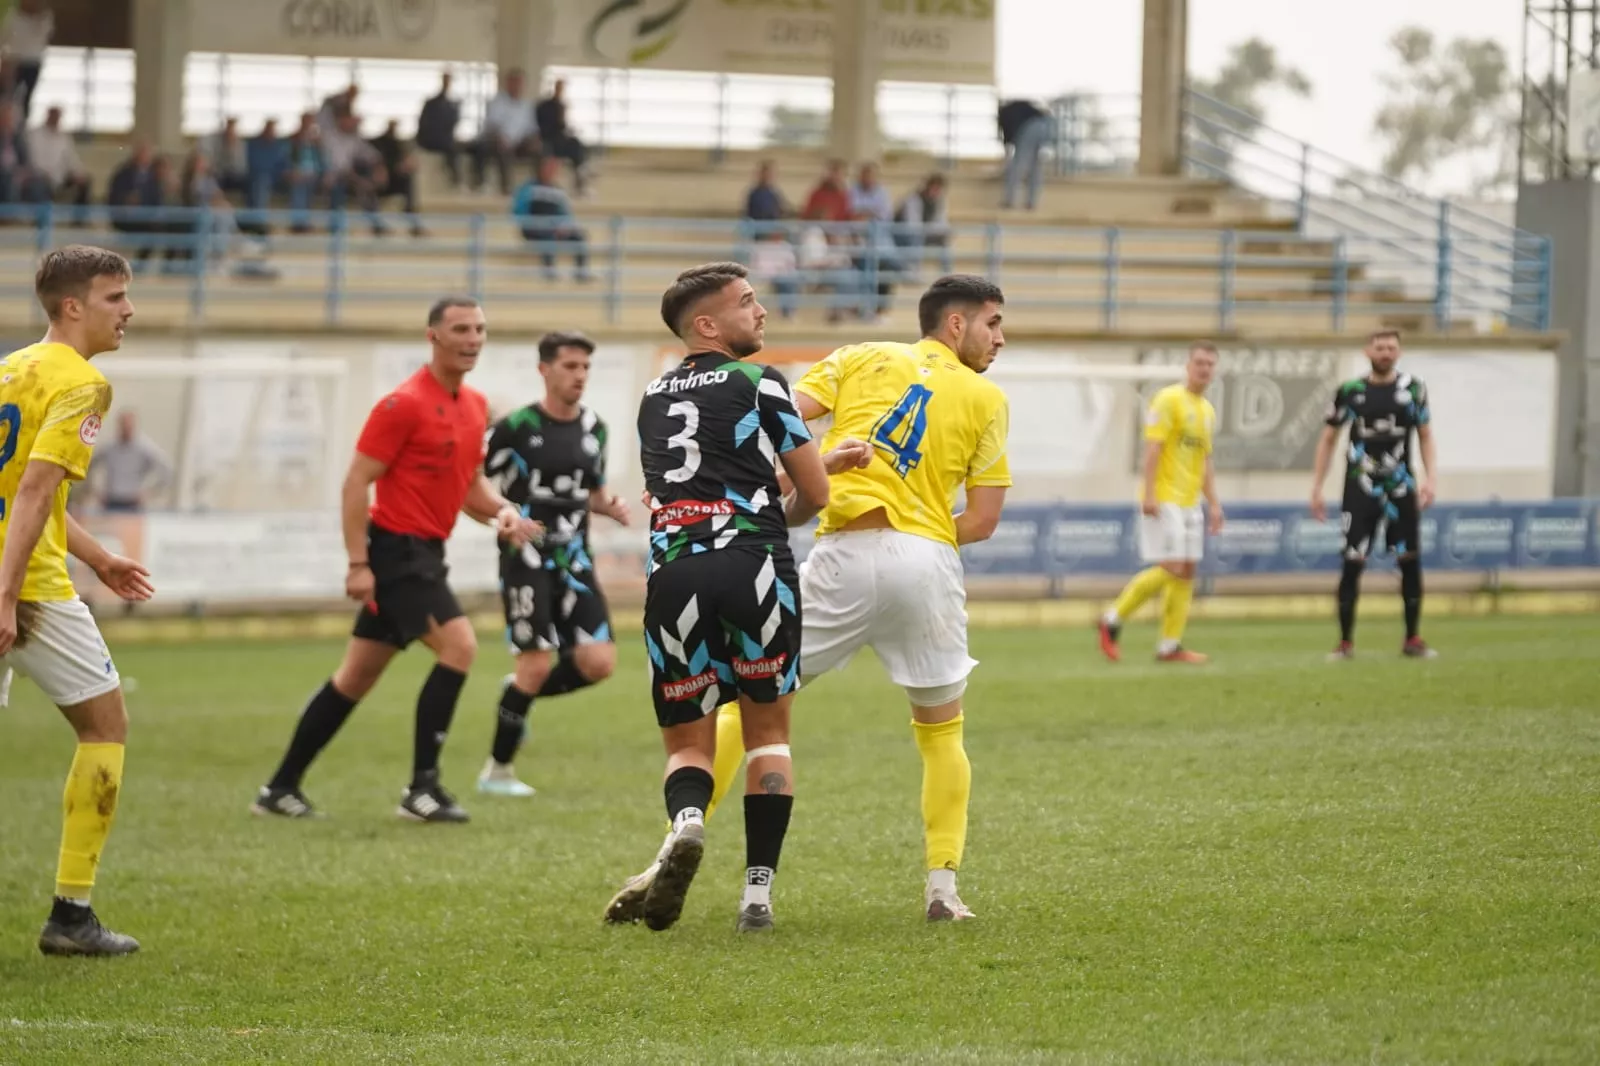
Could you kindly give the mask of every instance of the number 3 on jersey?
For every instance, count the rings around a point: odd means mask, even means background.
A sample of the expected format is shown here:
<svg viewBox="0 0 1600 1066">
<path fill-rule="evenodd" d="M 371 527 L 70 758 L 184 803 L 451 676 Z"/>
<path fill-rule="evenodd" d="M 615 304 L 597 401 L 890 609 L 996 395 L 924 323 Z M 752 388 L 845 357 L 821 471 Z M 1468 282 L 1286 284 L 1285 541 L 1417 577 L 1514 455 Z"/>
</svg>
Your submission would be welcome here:
<svg viewBox="0 0 1600 1066">
<path fill-rule="evenodd" d="M 933 395 L 930 389 L 920 384 L 911 384 L 891 409 L 879 418 L 871 433 L 871 442 L 890 457 L 897 473 L 903 478 L 922 461 L 921 445 L 927 422 L 927 407 Z"/>
</svg>

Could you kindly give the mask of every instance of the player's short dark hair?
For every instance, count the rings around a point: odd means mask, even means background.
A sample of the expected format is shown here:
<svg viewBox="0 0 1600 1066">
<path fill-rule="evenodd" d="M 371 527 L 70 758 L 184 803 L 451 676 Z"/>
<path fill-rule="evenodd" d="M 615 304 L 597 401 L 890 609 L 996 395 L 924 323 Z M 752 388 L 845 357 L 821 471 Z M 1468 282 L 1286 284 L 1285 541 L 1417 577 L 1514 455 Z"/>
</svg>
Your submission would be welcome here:
<svg viewBox="0 0 1600 1066">
<path fill-rule="evenodd" d="M 583 333 L 575 331 L 550 331 L 541 337 L 538 344 L 540 362 L 547 364 L 555 361 L 561 349 L 567 347 L 576 347 L 591 355 L 596 349 L 596 343 Z"/>
<path fill-rule="evenodd" d="M 999 286 L 981 276 L 966 274 L 952 274 L 937 279 L 922 296 L 919 303 L 919 325 L 923 336 L 931 336 L 938 331 L 946 315 L 954 308 L 969 313 L 990 302 L 1004 305 L 1003 292 Z"/>
<path fill-rule="evenodd" d="M 673 334 L 683 340 L 682 319 L 688 311 L 706 297 L 720 291 L 731 282 L 748 277 L 748 269 L 741 264 L 733 262 L 712 262 L 693 267 L 680 273 L 663 295 L 661 303 L 661 318 Z"/>
<path fill-rule="evenodd" d="M 453 308 L 476 308 L 480 306 L 478 301 L 471 297 L 463 295 L 449 295 L 439 299 L 430 308 L 427 319 L 427 325 L 431 327 L 439 325 L 442 321 L 446 312 Z"/>
<path fill-rule="evenodd" d="M 1372 331 L 1368 336 L 1367 341 L 1369 345 L 1377 340 L 1386 338 L 1393 339 L 1398 345 L 1401 340 L 1401 331 L 1394 328 L 1384 328 Z"/>
<path fill-rule="evenodd" d="M 1209 340 L 1201 339 L 1192 342 L 1189 346 L 1189 353 L 1191 354 L 1197 351 L 1204 351 L 1214 356 L 1219 356 L 1219 351 L 1217 345 L 1213 342 Z"/>
<path fill-rule="evenodd" d="M 132 274 L 128 261 L 116 252 L 90 245 L 70 245 L 45 254 L 36 274 L 35 283 L 36 296 L 52 322 L 60 316 L 62 303 L 68 297 L 86 299 L 93 280 L 98 277 L 109 277 L 125 280 L 131 279 Z"/>
</svg>

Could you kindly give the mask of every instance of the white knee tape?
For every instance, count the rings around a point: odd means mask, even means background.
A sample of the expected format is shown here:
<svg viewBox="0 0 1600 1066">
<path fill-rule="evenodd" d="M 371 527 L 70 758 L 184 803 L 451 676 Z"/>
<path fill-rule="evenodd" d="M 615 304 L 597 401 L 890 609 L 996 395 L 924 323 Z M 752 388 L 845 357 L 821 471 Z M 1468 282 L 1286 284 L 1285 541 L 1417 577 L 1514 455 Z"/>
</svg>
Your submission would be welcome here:
<svg viewBox="0 0 1600 1066">
<path fill-rule="evenodd" d="M 927 687 L 905 686 L 905 691 L 914 707 L 934 707 L 946 704 L 960 698 L 964 693 L 967 686 L 967 679 L 963 678 L 955 682 L 941 686 Z"/>
<path fill-rule="evenodd" d="M 746 756 L 747 760 L 752 761 L 763 756 L 778 756 L 786 758 L 791 758 L 791 749 L 789 744 L 771 744 L 758 747 L 747 752 Z"/>
</svg>

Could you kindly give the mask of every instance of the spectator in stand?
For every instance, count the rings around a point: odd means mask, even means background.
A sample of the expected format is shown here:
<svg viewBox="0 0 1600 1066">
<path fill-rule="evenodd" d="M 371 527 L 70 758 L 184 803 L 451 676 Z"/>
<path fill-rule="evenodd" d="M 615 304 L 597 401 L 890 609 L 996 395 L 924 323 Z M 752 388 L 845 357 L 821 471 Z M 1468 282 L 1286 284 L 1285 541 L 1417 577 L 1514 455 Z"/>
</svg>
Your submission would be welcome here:
<svg viewBox="0 0 1600 1066">
<path fill-rule="evenodd" d="M 330 209 L 335 212 L 343 211 L 347 199 L 353 197 L 361 208 L 367 212 L 375 236 L 383 236 L 388 231 L 378 213 L 378 190 L 387 186 L 388 176 L 378 150 L 360 136 L 358 116 L 346 114 L 336 118 L 333 128 L 323 131 L 322 152 L 324 168 L 323 185 L 330 195 Z"/>
<path fill-rule="evenodd" d="M 887 223 L 892 221 L 894 211 L 891 196 L 887 188 L 880 182 L 878 167 L 873 162 L 861 165 L 857 184 L 850 190 L 849 211 L 850 217 L 857 221 Z"/>
<path fill-rule="evenodd" d="M 1027 183 L 1026 209 L 1031 211 L 1036 207 L 1042 179 L 1040 156 L 1053 131 L 1049 113 L 1029 100 L 1018 99 L 1000 103 L 998 111 L 998 123 L 1001 139 L 1009 154 L 1005 170 L 1002 208 L 1009 209 L 1015 205 L 1017 188 L 1025 176 Z"/>
<path fill-rule="evenodd" d="M 843 161 L 835 159 L 828 162 L 824 176 L 810 194 L 801 213 L 804 219 L 827 223 L 848 221 L 851 214 L 851 201 L 850 192 L 846 185 L 845 176 L 846 165 Z"/>
<path fill-rule="evenodd" d="M 862 273 L 863 284 L 876 289 L 875 317 L 881 320 L 889 310 L 894 278 L 899 268 L 890 227 L 893 220 L 894 209 L 890 192 L 880 181 L 877 165 L 868 162 L 860 167 L 857 184 L 850 190 L 850 218 L 867 226 L 865 232 L 859 235 L 855 267 Z M 870 301 L 863 301 L 863 316 Z M 877 283 L 872 287 L 871 278 L 875 275 Z"/>
<path fill-rule="evenodd" d="M 559 185 L 559 161 L 551 156 L 540 160 L 537 178 L 524 183 L 517 191 L 512 204 L 512 214 L 519 221 L 524 238 L 538 248 L 548 279 L 554 280 L 556 276 L 555 264 L 556 254 L 563 244 L 572 246 L 576 281 L 589 281 L 586 232 L 577 224 L 570 197 Z"/>
<path fill-rule="evenodd" d="M 938 256 L 941 275 L 953 272 L 950 251 L 945 177 L 937 173 L 930 176 L 914 191 L 902 200 L 895 217 L 895 241 L 901 247 L 920 250 L 907 257 L 919 267 L 934 253 Z"/>
<path fill-rule="evenodd" d="M 538 159 L 540 147 L 532 102 L 523 98 L 524 78 L 521 70 L 511 70 L 505 76 L 502 90 L 488 103 L 481 132 L 474 148 L 474 189 L 480 189 L 484 183 L 488 160 L 492 157 L 497 163 L 502 194 L 510 194 L 512 162 L 517 159 Z"/>
<path fill-rule="evenodd" d="M 20 106 L 21 124 L 25 125 L 31 111 L 31 103 L 42 69 L 43 60 L 55 30 L 54 14 L 43 0 L 16 0 L 0 25 L 0 76 L 9 97 Z"/>
<path fill-rule="evenodd" d="M 377 192 L 380 201 L 391 197 L 400 199 L 414 238 L 427 235 L 417 214 L 417 200 L 415 188 L 416 158 L 409 145 L 400 137 L 396 120 L 390 120 L 384 131 L 369 143 L 377 152 L 387 179 Z"/>
<path fill-rule="evenodd" d="M 551 95 L 540 102 L 535 109 L 536 124 L 545 154 L 567 160 L 572 167 L 576 192 L 579 197 L 585 196 L 587 188 L 587 148 L 572 131 L 567 121 L 567 107 L 565 99 L 565 79 L 556 79 Z"/>
<path fill-rule="evenodd" d="M 152 495 L 161 492 L 170 485 L 173 473 L 172 465 L 162 451 L 147 437 L 139 432 L 136 413 L 129 411 L 119 415 L 116 438 L 100 441 L 85 479 L 98 506 L 106 513 L 140 514 L 144 512 Z"/>
<path fill-rule="evenodd" d="M 289 142 L 278 135 L 276 120 L 268 118 L 263 124 L 261 131 L 246 143 L 246 153 L 248 184 L 246 202 L 251 209 L 264 209 L 269 206 L 274 192 L 283 182 L 287 172 L 290 152 Z"/>
<path fill-rule="evenodd" d="M 51 106 L 42 125 L 28 130 L 26 134 L 28 153 L 38 185 L 34 198 L 44 202 L 59 200 L 82 209 L 86 209 L 90 201 L 91 181 L 80 159 L 73 137 L 61 129 L 62 109 Z M 86 216 L 86 210 L 76 213 L 80 225 Z"/>
<path fill-rule="evenodd" d="M 792 318 L 795 312 L 799 288 L 798 261 L 795 249 L 783 232 L 773 230 L 759 236 L 750 251 L 748 265 L 752 280 L 776 293 L 781 317 L 786 320 Z"/>
<path fill-rule="evenodd" d="M 18 123 L 18 109 L 13 105 L 0 101 L 0 204 L 22 203 L 33 190 L 32 173 L 26 136 Z"/>
<path fill-rule="evenodd" d="M 359 92 L 359 86 L 353 83 L 346 88 L 325 98 L 315 118 L 321 133 L 326 133 L 337 128 L 342 120 L 355 114 L 354 105 Z"/>
<path fill-rule="evenodd" d="M 186 160 L 180 184 L 180 199 L 183 206 L 192 209 L 208 209 L 206 214 L 189 220 L 181 227 L 184 232 L 196 232 L 202 225 L 210 238 L 206 254 L 211 263 L 216 264 L 226 258 L 238 229 L 231 204 L 216 174 L 210 157 L 198 148 Z"/>
<path fill-rule="evenodd" d="M 456 134 L 460 119 L 460 103 L 451 97 L 452 75 L 447 71 L 442 75 L 439 93 L 424 103 L 418 120 L 416 146 L 424 151 L 439 155 L 443 158 L 453 189 L 461 186 L 460 160 L 460 147 Z"/>
<path fill-rule="evenodd" d="M 302 116 L 300 126 L 289 140 L 282 182 L 289 194 L 291 213 L 291 231 L 298 234 L 310 233 L 311 228 L 309 214 L 315 193 L 322 184 L 325 165 L 314 115 L 307 113 Z"/>
<path fill-rule="evenodd" d="M 211 173 L 223 193 L 248 195 L 250 187 L 250 172 L 248 146 L 239 134 L 236 117 L 228 117 L 220 130 L 202 139 L 199 150 L 208 160 Z"/>
<path fill-rule="evenodd" d="M 756 181 L 748 193 L 744 213 L 746 219 L 758 222 L 772 222 L 781 220 L 792 214 L 790 207 L 775 183 L 775 164 L 769 160 L 759 165 Z"/>
<path fill-rule="evenodd" d="M 154 164 L 155 157 L 149 142 L 141 139 L 135 141 L 128 157 L 111 175 L 107 195 L 113 229 L 129 233 L 148 232 L 148 220 L 139 209 L 152 202 L 160 203 L 153 191 L 155 184 Z"/>
</svg>

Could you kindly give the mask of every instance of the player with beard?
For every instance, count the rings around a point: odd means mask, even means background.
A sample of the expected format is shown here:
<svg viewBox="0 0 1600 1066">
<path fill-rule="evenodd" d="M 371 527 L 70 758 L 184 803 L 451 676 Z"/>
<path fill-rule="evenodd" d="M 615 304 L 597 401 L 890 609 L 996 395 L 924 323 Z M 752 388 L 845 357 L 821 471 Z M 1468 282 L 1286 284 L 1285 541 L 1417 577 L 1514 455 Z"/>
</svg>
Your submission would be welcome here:
<svg viewBox="0 0 1600 1066">
<path fill-rule="evenodd" d="M 1420 379 L 1396 369 L 1401 353 L 1400 336 L 1394 329 L 1371 333 L 1365 351 L 1371 366 L 1368 376 L 1341 384 L 1331 403 L 1315 457 L 1310 513 L 1319 521 L 1326 519 L 1322 488 L 1341 431 L 1348 424 L 1347 474 L 1342 504 L 1342 521 L 1345 534 L 1344 561 L 1338 591 L 1340 640 L 1330 658 L 1343 661 L 1354 656 L 1353 633 L 1361 576 L 1373 546 L 1381 533 L 1386 548 L 1397 556 L 1405 618 L 1404 656 L 1430 659 L 1437 655 L 1418 635 L 1423 594 L 1420 552 L 1420 512 L 1431 506 L 1436 494 L 1437 462 L 1427 390 Z M 1413 431 L 1419 443 L 1424 470 L 1419 484 L 1411 444 Z"/>
<path fill-rule="evenodd" d="M 595 575 L 589 548 L 589 516 L 592 511 L 627 525 L 627 502 L 609 491 L 606 479 L 608 428 L 595 412 L 581 404 L 596 344 L 580 332 L 549 332 L 538 344 L 545 398 L 513 412 L 490 429 L 484 470 L 506 498 L 544 526 L 545 534 L 520 548 L 502 540 L 500 579 L 508 639 L 516 653 L 515 672 L 506 678 L 501 692 L 491 756 L 477 782 L 480 793 L 531 797 L 535 790 L 517 778 L 512 762 L 521 744 L 534 699 L 573 692 L 610 677 L 617 657 L 606 602 Z"/>
</svg>

